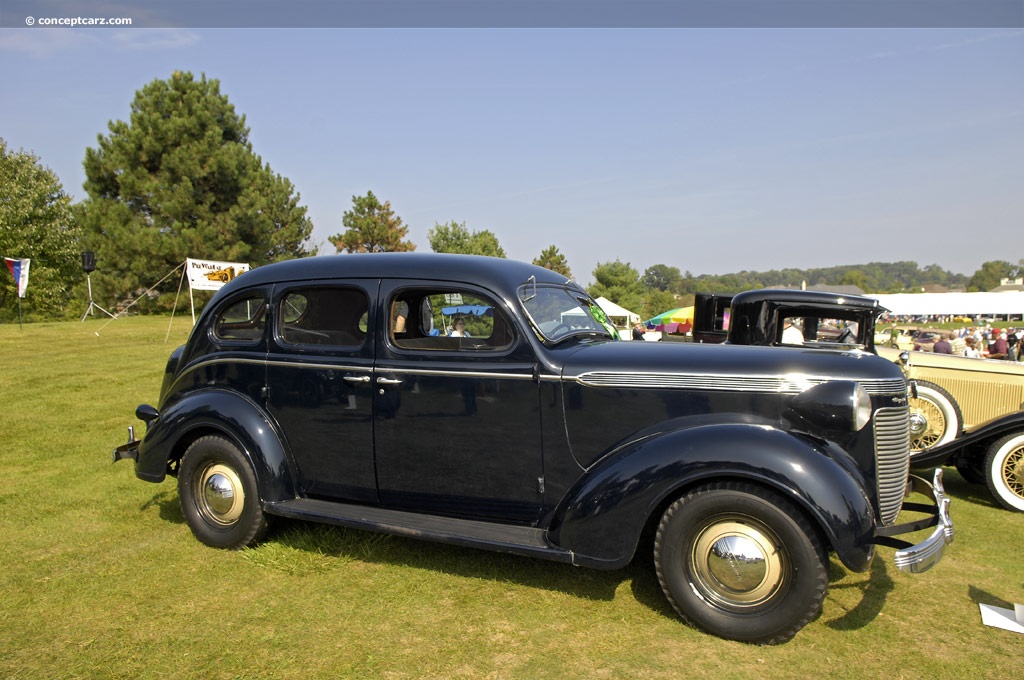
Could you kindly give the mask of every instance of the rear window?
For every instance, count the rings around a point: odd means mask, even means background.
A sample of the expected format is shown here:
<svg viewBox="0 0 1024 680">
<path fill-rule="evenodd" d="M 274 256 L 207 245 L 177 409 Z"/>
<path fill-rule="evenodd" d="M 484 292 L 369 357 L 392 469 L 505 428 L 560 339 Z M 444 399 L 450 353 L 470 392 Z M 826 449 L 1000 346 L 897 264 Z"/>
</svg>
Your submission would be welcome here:
<svg viewBox="0 0 1024 680">
<path fill-rule="evenodd" d="M 265 326 L 265 320 L 266 302 L 262 295 L 251 295 L 243 298 L 229 304 L 221 310 L 214 322 L 213 329 L 215 338 L 222 341 L 233 341 L 252 342 L 262 339 Z"/>
</svg>

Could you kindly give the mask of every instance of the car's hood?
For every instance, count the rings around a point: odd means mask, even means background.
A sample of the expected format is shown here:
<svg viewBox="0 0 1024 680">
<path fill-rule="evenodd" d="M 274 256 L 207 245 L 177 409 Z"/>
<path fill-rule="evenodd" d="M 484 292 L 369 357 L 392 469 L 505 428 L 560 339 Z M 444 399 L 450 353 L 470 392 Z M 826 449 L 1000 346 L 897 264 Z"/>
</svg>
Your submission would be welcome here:
<svg viewBox="0 0 1024 680">
<path fill-rule="evenodd" d="M 881 360 L 873 354 L 861 351 L 840 351 L 812 349 L 636 341 L 606 343 L 587 346 L 569 356 L 563 366 L 563 377 L 581 379 L 600 375 L 604 381 L 619 375 L 634 383 L 638 377 L 656 378 L 669 375 L 739 377 L 772 377 L 801 376 L 845 380 L 903 379 L 901 369 L 890 361 Z"/>
</svg>

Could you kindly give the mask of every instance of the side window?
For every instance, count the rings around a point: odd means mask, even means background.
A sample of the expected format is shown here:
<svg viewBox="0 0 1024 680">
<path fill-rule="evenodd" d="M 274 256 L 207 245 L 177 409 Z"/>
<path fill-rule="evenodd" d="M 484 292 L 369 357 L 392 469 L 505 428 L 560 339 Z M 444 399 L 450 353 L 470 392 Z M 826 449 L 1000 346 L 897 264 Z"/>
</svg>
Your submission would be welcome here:
<svg viewBox="0 0 1024 680">
<path fill-rule="evenodd" d="M 779 342 L 785 345 L 803 345 L 808 339 L 805 335 L 805 329 L 811 331 L 807 318 L 787 316 L 782 321 Z M 814 340 L 813 336 L 810 340 Z"/>
<path fill-rule="evenodd" d="M 262 295 L 254 295 L 239 300 L 222 309 L 213 324 L 214 336 L 220 341 L 239 341 L 252 342 L 262 338 L 265 325 L 266 302 Z"/>
<path fill-rule="evenodd" d="M 502 311 L 490 300 L 475 293 L 453 289 L 407 289 L 397 293 L 390 303 L 390 317 L 389 337 L 396 346 L 405 349 L 478 352 L 503 350 L 511 346 L 514 340 L 513 326 Z"/>
<path fill-rule="evenodd" d="M 280 300 L 279 333 L 285 343 L 301 345 L 315 345 L 348 346 L 361 344 L 365 338 L 369 302 L 366 293 L 361 289 L 346 287 L 310 287 L 290 290 Z"/>
</svg>

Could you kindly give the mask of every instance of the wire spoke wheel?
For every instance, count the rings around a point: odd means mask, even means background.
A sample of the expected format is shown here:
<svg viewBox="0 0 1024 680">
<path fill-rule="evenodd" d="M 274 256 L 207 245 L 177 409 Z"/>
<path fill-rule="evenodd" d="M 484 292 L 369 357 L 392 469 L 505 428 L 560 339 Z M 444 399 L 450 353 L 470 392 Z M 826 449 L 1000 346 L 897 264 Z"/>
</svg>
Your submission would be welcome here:
<svg viewBox="0 0 1024 680">
<path fill-rule="evenodd" d="M 952 396 L 942 387 L 926 381 L 917 381 L 917 396 L 909 399 L 910 415 L 910 446 L 912 454 L 919 453 L 938 445 L 947 443 L 959 436 L 962 426 L 963 420 L 959 407 Z"/>
<path fill-rule="evenodd" d="M 990 448 L 985 461 L 986 484 L 996 501 L 1006 509 L 1024 512 L 1024 434 L 1013 434 L 996 441 Z"/>
</svg>

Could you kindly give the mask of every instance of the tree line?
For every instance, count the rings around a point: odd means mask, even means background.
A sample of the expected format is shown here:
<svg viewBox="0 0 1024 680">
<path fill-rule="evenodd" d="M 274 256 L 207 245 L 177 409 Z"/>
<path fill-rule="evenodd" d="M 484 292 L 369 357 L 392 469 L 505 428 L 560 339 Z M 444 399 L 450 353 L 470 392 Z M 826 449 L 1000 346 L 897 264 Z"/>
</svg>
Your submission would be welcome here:
<svg viewBox="0 0 1024 680">
<path fill-rule="evenodd" d="M 245 262 L 253 266 L 316 254 L 317 247 L 311 243 L 312 224 L 292 182 L 273 171 L 253 149 L 245 119 L 220 91 L 219 81 L 177 71 L 165 80 L 154 80 L 135 93 L 128 121 L 110 121 L 95 147 L 85 150 L 85 199 L 73 205 L 55 174 L 30 152 L 9 149 L 0 138 L 0 255 L 32 259 L 26 319 L 73 318 L 86 303 L 85 283 L 81 273 L 81 253 L 91 251 L 102 266 L 91 275 L 93 298 L 109 309 L 128 305 L 141 312 L 168 311 L 176 298 L 173 290 L 150 291 L 149 287 L 189 257 Z M 646 317 L 691 303 L 695 292 L 737 292 L 751 288 L 824 284 L 855 285 L 868 292 L 907 292 L 931 284 L 987 291 L 1002 278 L 1020 276 L 1022 266 L 990 261 L 971 277 L 946 271 L 934 264 L 922 269 L 915 262 L 879 263 L 822 269 L 743 272 L 721 276 L 696 275 L 662 263 L 640 271 L 618 260 L 596 265 L 589 293 L 607 298 Z M 352 207 L 342 214 L 341 231 L 328 239 L 338 253 L 414 251 L 407 227 L 389 203 L 370 192 L 352 198 Z M 428 246 L 435 252 L 506 256 L 497 236 L 489 230 L 473 230 L 463 222 L 436 223 L 428 232 Z M 12 277 L 0 274 L 0 320 L 8 322 L 17 316 L 16 288 Z M 532 262 L 570 277 L 574 276 L 566 258 L 554 244 L 545 247 Z"/>
</svg>

